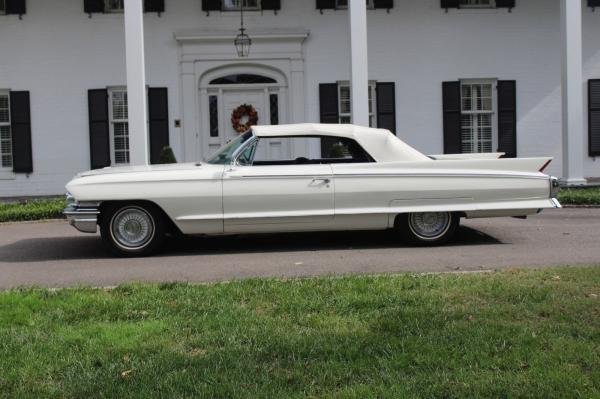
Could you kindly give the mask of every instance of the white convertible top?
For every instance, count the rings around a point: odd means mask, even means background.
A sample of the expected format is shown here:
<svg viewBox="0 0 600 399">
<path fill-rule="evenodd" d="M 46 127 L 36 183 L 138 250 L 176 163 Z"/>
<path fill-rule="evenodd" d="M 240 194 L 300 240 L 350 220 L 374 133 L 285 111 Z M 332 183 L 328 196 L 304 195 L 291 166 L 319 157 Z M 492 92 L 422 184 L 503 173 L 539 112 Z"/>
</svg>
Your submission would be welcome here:
<svg viewBox="0 0 600 399">
<path fill-rule="evenodd" d="M 402 141 L 388 130 L 363 127 L 355 125 L 345 124 L 307 124 L 274 125 L 266 126 L 254 126 L 251 128 L 254 134 L 259 137 L 313 136 L 329 136 L 349 138 L 355 140 L 378 162 L 413 161 L 431 161 L 430 158 L 411 147 Z"/>
</svg>

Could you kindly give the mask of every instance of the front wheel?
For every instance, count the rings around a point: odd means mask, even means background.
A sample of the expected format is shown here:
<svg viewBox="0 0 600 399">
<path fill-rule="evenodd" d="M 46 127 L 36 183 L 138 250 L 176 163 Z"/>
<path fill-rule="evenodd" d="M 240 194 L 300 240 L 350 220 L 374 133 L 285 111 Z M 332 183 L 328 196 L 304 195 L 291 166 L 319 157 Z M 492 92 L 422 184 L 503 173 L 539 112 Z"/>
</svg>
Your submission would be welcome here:
<svg viewBox="0 0 600 399">
<path fill-rule="evenodd" d="M 423 212 L 419 213 L 411 213 L 398 216 L 396 226 L 397 231 L 406 239 L 414 243 L 425 245 L 439 245 L 445 243 L 452 238 L 455 233 L 460 221 L 460 217 L 456 214 L 451 212 Z"/>
<path fill-rule="evenodd" d="M 151 254 L 157 250 L 163 242 L 164 238 L 164 223 L 159 212 L 151 206 L 136 204 L 123 204 L 125 205 L 112 206 L 102 211 L 103 216 L 100 228 L 102 240 L 115 255 L 122 256 L 146 256 Z"/>
</svg>

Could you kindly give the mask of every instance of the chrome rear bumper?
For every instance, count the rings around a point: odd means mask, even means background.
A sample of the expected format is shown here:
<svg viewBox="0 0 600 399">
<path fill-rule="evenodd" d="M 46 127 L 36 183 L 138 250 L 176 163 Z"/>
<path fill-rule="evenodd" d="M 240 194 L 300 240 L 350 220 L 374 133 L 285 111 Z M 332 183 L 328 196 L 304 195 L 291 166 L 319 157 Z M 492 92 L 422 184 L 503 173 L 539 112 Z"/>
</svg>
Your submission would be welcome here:
<svg viewBox="0 0 600 399">
<path fill-rule="evenodd" d="M 70 225 L 74 227 L 81 232 L 88 233 L 97 233 L 97 228 L 100 202 L 91 202 L 85 203 L 81 203 L 72 203 L 68 205 L 63 212 L 67 219 Z"/>
</svg>

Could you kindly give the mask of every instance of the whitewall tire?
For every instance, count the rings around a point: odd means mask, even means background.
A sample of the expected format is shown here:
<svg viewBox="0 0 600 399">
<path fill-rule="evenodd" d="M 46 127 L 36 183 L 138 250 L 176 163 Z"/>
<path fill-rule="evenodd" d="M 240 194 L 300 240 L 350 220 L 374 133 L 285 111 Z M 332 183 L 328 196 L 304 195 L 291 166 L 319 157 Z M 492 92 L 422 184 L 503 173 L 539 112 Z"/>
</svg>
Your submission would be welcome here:
<svg viewBox="0 0 600 399">
<path fill-rule="evenodd" d="M 102 211 L 102 220 L 100 228 L 102 240 L 115 255 L 122 256 L 144 256 L 149 255 L 156 251 L 163 243 L 165 230 L 164 227 L 164 222 L 159 211 L 155 207 L 145 204 L 119 204 L 106 207 Z"/>
</svg>

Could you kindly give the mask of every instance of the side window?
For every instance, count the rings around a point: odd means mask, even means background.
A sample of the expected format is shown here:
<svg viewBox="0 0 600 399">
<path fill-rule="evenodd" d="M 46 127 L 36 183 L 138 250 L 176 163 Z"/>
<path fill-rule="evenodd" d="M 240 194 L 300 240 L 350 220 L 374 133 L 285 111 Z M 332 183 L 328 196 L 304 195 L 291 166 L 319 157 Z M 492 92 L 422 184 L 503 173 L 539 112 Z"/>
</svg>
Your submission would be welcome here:
<svg viewBox="0 0 600 399">
<path fill-rule="evenodd" d="M 254 156 L 258 141 L 254 141 L 253 143 L 249 145 L 246 149 L 244 149 L 242 153 L 238 156 L 237 161 L 238 164 L 244 166 L 251 166 L 253 161 Z"/>
<path fill-rule="evenodd" d="M 371 162 L 372 160 L 365 150 L 353 139 L 337 137 L 323 137 L 321 140 L 321 158 L 341 162 Z"/>
<path fill-rule="evenodd" d="M 340 163 L 361 163 L 373 161 L 366 151 L 353 139 L 338 137 L 312 136 L 303 136 L 301 137 L 274 137 L 260 138 L 254 146 L 248 148 L 240 155 L 238 162 L 242 165 L 252 165 L 256 166 L 273 165 L 317 164 Z"/>
</svg>

